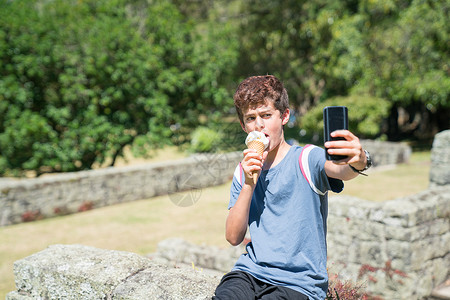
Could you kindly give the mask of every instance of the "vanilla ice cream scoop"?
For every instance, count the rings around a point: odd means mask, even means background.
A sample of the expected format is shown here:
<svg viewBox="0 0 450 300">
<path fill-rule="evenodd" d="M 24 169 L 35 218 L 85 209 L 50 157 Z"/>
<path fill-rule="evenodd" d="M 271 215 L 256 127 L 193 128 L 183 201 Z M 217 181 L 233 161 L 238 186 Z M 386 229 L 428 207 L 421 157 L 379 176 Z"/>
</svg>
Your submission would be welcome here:
<svg viewBox="0 0 450 300">
<path fill-rule="evenodd" d="M 264 133 L 257 131 L 253 131 L 249 133 L 245 141 L 245 143 L 248 147 L 251 142 L 258 141 L 263 143 L 264 147 L 263 151 L 268 147 L 269 143 L 269 139 L 266 137 Z"/>
<path fill-rule="evenodd" d="M 255 131 L 251 131 L 248 135 L 245 141 L 246 144 L 249 149 L 255 149 L 261 157 L 263 154 L 264 150 L 268 147 L 269 143 L 269 139 L 261 132 Z M 253 178 L 254 184 L 258 183 L 257 182 L 258 176 L 257 172 L 253 172 L 252 176 Z"/>
</svg>

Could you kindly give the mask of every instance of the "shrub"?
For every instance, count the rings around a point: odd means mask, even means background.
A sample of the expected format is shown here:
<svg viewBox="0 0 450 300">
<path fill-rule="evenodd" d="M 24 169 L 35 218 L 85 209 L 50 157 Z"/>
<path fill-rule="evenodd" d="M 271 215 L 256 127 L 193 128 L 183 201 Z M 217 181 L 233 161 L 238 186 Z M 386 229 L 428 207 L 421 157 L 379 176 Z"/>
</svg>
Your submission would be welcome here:
<svg viewBox="0 0 450 300">
<path fill-rule="evenodd" d="M 222 134 L 218 131 L 213 130 L 203 126 L 199 126 L 192 134 L 191 143 L 191 148 L 190 146 L 191 151 L 196 152 L 211 152 L 218 149 L 218 145 L 221 144 Z"/>
</svg>

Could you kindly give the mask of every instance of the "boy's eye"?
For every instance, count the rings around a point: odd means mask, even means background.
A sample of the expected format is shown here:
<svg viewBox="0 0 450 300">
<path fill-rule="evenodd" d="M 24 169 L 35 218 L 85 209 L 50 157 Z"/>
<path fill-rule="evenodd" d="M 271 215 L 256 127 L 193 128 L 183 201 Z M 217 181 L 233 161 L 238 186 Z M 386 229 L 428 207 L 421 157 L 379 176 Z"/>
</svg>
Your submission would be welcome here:
<svg viewBox="0 0 450 300">
<path fill-rule="evenodd" d="M 253 121 L 255 118 L 256 117 L 247 117 L 247 121 Z"/>
</svg>

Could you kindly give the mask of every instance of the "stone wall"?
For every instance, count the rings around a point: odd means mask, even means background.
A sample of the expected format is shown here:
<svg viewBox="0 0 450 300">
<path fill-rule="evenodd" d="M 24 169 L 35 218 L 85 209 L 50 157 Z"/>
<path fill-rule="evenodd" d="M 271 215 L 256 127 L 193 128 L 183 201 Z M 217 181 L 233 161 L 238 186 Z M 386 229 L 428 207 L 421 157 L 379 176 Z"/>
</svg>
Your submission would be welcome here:
<svg viewBox="0 0 450 300">
<path fill-rule="evenodd" d="M 345 279 L 363 283 L 367 291 L 387 299 L 427 299 L 434 288 L 450 277 L 450 130 L 439 133 L 435 137 L 431 153 L 430 188 L 418 194 L 399 199 L 378 203 L 356 198 L 339 196 L 330 198 L 328 224 L 328 268 Z"/>
<path fill-rule="evenodd" d="M 367 291 L 386 299 L 423 299 L 431 294 L 433 288 L 445 281 L 450 275 L 449 271 L 450 261 L 450 185 L 433 188 L 409 197 L 378 203 L 356 198 L 338 196 L 330 198 L 329 205 L 328 230 L 327 240 L 328 244 L 328 262 L 329 270 L 343 278 L 362 283 Z"/>
<path fill-rule="evenodd" d="M 18 223 L 67 214 L 124 202 L 148 198 L 159 195 L 176 193 L 184 190 L 221 184 L 231 179 L 235 167 L 242 157 L 241 151 L 232 153 L 196 155 L 183 160 L 149 164 L 119 168 L 111 168 L 46 176 L 40 178 L 16 180 L 0 178 L 0 226 L 4 226 Z M 406 144 L 363 140 L 362 145 L 372 153 L 375 166 L 395 164 L 408 161 L 412 149 Z M 194 203 L 180 203 L 178 198 L 174 196 L 170 199 L 180 206 L 189 205 Z"/>
<path fill-rule="evenodd" d="M 177 193 L 184 190 L 199 188 L 221 184 L 231 179 L 235 168 L 243 156 L 239 151 L 234 153 L 196 155 L 182 160 L 125 167 L 121 168 L 111 168 L 47 176 L 40 178 L 16 180 L 0 180 L 0 226 L 13 224 L 77 212 L 118 203 L 148 198 L 159 195 Z M 170 198 L 178 205 L 192 205 L 192 203 L 179 203 L 176 196 Z"/>
<path fill-rule="evenodd" d="M 381 141 L 367 140 L 361 140 L 361 143 L 364 149 L 368 150 L 370 152 L 374 167 L 378 166 L 391 165 L 408 162 L 411 154 L 412 150 L 410 146 L 404 143 L 392 142 Z"/>
</svg>

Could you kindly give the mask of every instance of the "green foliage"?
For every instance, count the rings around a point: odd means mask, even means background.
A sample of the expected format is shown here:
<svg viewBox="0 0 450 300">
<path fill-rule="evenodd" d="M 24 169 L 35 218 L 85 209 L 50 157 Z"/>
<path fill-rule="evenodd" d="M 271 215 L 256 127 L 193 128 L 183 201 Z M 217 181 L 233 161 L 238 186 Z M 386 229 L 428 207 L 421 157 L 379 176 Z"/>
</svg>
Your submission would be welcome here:
<svg viewBox="0 0 450 300">
<path fill-rule="evenodd" d="M 450 30 L 448 23 L 449 2 L 445 0 L 433 1 L 371 1 L 367 0 L 351 1 L 288 1 L 284 0 L 262 1 L 245 1 L 242 7 L 249 15 L 241 21 L 241 40 L 242 46 L 241 63 L 245 68 L 239 73 L 244 75 L 269 73 L 279 76 L 286 84 L 293 108 L 303 113 L 328 98 L 358 94 L 387 99 L 392 105 L 388 133 L 392 139 L 399 131 L 405 135 L 421 131 L 417 136 L 432 136 L 434 132 L 449 128 L 448 114 L 450 110 L 450 87 L 448 42 Z M 403 108 L 409 115 L 409 122 L 398 124 L 397 108 Z"/>
<path fill-rule="evenodd" d="M 195 130 L 191 136 L 191 150 L 195 152 L 218 152 L 241 151 L 246 147 L 244 142 L 247 135 L 243 130 L 237 117 L 238 116 L 233 115 L 221 119 L 201 126 Z M 208 150 L 198 149 L 192 145 L 199 143 L 198 138 L 198 131 L 202 131 L 201 135 L 203 139 L 213 139 L 209 142 L 204 142 L 204 144 L 211 144 L 204 148 Z"/>
<path fill-rule="evenodd" d="M 203 126 L 201 126 L 193 131 L 191 141 L 191 145 L 190 150 L 194 152 L 212 152 L 217 149 L 217 148 L 221 143 L 222 135 L 220 131 L 213 130 Z"/>
<path fill-rule="evenodd" d="M 384 119 L 388 116 L 390 105 L 385 99 L 373 97 L 366 95 L 351 95 L 353 96 L 331 98 L 323 102 L 316 106 L 301 118 L 301 127 L 310 133 L 323 134 L 323 109 L 327 106 L 345 106 L 348 108 L 349 126 L 349 130 L 360 138 L 378 138 L 381 134 L 381 126 Z"/>
<path fill-rule="evenodd" d="M 94 163 L 100 164 L 110 159 L 114 162 L 126 145 L 133 145 L 136 154 L 146 154 L 148 150 L 169 143 L 174 133 L 170 128 L 175 123 L 184 128 L 191 128 L 199 124 L 198 115 L 215 107 L 227 109 L 228 92 L 222 87 L 222 83 L 232 71 L 236 59 L 237 43 L 225 43 L 231 31 L 225 26 L 201 36 L 197 32 L 192 21 L 180 14 L 176 7 L 167 1 L 136 1 L 132 3 L 123 0 L 105 1 L 34 1 L 0 1 L 0 174 L 18 174 L 23 170 L 34 170 L 39 174 L 43 172 L 72 171 L 91 168 Z"/>
<path fill-rule="evenodd" d="M 369 69 L 361 77 L 361 82 L 368 87 L 375 90 L 376 95 L 387 98 L 401 105 L 406 106 L 413 102 L 421 102 L 430 109 L 441 107 L 450 107 L 448 99 L 450 92 L 450 77 L 448 76 L 449 62 L 448 42 L 449 38 L 448 13 L 450 7 L 448 1 L 414 1 L 409 5 L 392 5 L 392 9 L 382 13 L 378 20 L 369 24 L 367 29 L 371 32 L 370 40 L 365 43 L 368 45 L 367 56 L 371 63 L 364 66 Z"/>
<path fill-rule="evenodd" d="M 280 77 L 288 89 L 292 108 L 301 116 L 327 99 L 359 98 L 364 100 L 349 104 L 350 112 L 361 111 L 352 128 L 365 137 L 378 137 L 384 134 L 390 139 L 415 136 L 427 138 L 437 131 L 449 128 L 450 88 L 448 40 L 450 31 L 448 23 L 449 2 L 445 0 L 430 1 L 334 0 L 291 1 L 285 0 L 214 1 L 202 4 L 190 1 L 137 0 L 33 1 L 20 0 L 10 1 L 0 0 L 0 174 L 19 174 L 26 169 L 38 172 L 72 171 L 86 169 L 121 156 L 125 146 L 132 145 L 134 154 L 145 155 L 150 150 L 168 143 L 184 143 L 198 125 L 221 126 L 221 118 L 229 113 L 232 106 L 231 95 L 239 79 L 250 75 L 271 73 Z M 389 114 L 387 129 L 380 132 L 379 124 Z M 380 107 L 373 107 L 371 99 L 385 99 Z M 306 121 L 309 132 L 322 126 Z M 231 140 L 225 145 L 239 145 L 241 140 Z M 399 109 L 407 116 L 398 119 Z M 206 116 L 207 120 L 200 122 L 200 116 Z"/>
</svg>

